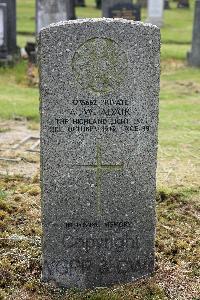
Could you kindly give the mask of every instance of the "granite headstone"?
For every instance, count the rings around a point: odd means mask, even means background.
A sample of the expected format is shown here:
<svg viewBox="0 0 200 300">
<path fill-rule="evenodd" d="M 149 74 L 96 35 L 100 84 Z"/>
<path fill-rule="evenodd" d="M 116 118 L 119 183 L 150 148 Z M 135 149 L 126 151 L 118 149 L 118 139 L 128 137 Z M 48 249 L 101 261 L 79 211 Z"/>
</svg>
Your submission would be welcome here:
<svg viewBox="0 0 200 300">
<path fill-rule="evenodd" d="M 159 27 L 162 27 L 163 25 L 163 18 L 164 4 L 164 0 L 148 0 L 148 17 L 147 22 L 148 22 Z"/>
<path fill-rule="evenodd" d="M 188 63 L 192 66 L 200 67 L 200 1 L 198 0 L 197 0 L 195 4 L 195 11 L 194 20 L 193 31 L 192 48 L 190 53 L 188 53 Z"/>
<path fill-rule="evenodd" d="M 69 19 L 69 17 L 67 11 L 67 6 L 68 4 L 66 0 L 37 0 L 36 5 L 36 29 L 37 35 L 41 29 L 42 28 L 49 25 L 49 24 L 67 20 Z M 69 15 L 71 15 L 70 11 Z"/>
<path fill-rule="evenodd" d="M 157 150 L 158 107 L 160 66 L 159 62 L 160 36 L 159 30 L 156 26 L 120 19 L 86 19 L 56 23 L 40 31 L 39 44 L 41 135 L 41 175 L 43 239 L 43 280 L 67 288 L 89 288 L 107 286 L 117 283 L 129 282 L 150 275 L 154 269 L 155 205 Z"/>
<path fill-rule="evenodd" d="M 19 50 L 17 46 L 16 39 L 16 0 L 0 0 L 0 58 L 8 60 L 13 60 L 13 57 L 17 54 Z"/>
<path fill-rule="evenodd" d="M 108 18 L 110 17 L 110 8 L 111 8 L 116 5 L 123 5 L 132 4 L 132 0 L 102 0 L 102 16 Z"/>
</svg>

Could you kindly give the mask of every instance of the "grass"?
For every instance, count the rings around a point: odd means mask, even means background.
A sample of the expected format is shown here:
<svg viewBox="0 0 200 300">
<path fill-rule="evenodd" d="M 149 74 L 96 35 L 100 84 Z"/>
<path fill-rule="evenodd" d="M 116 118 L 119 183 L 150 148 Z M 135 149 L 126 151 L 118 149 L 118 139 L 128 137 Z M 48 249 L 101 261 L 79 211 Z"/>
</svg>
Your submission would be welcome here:
<svg viewBox="0 0 200 300">
<path fill-rule="evenodd" d="M 35 1 L 33 0 L 17 0 L 17 32 L 22 33 L 26 32 L 27 33 L 34 33 L 35 31 Z"/>
<path fill-rule="evenodd" d="M 13 68 L 11 67 L 6 69 L 2 68 L 0 70 L 0 91 L 1 89 L 0 98 L 1 109 L 0 112 L 0 116 L 2 119 L 6 119 L 19 117 L 23 117 L 29 120 L 34 120 L 39 121 L 38 108 L 38 100 L 39 96 L 37 88 L 33 88 L 28 86 L 27 72 L 27 61 L 23 61 L 19 63 Z"/>
<path fill-rule="evenodd" d="M 176 192 L 170 188 L 159 190 L 157 196 L 157 213 L 158 217 L 156 247 L 156 272 L 152 278 L 141 280 L 137 282 L 124 285 L 117 285 L 111 288 L 104 288 L 92 290 L 87 290 L 83 292 L 71 289 L 67 291 L 56 288 L 50 284 L 48 285 L 41 283 L 40 279 L 41 269 L 41 239 L 40 200 L 39 177 L 35 176 L 29 179 L 17 176 L 4 176 L 0 178 L 0 226 L 4 231 L 1 241 L 4 252 L 1 262 L 2 279 L 1 284 L 1 299 L 12 300 L 26 299 L 35 300 L 43 299 L 52 300 L 112 300 L 130 300 L 134 299 L 141 300 L 151 300 L 188 299 L 186 300 L 198 299 L 197 278 L 199 271 L 197 266 L 198 256 L 197 252 L 198 244 L 198 237 L 195 233 L 195 229 L 198 225 L 198 220 L 196 214 L 198 207 L 198 198 L 199 194 L 197 189 L 183 189 Z"/>
<path fill-rule="evenodd" d="M 194 1 L 190 1 L 191 7 L 190 9 L 178 9 L 176 8 L 177 4 L 176 2 L 171 2 L 170 5 L 172 9 L 170 10 L 165 10 L 164 13 L 164 25 L 162 29 L 161 28 L 162 41 L 163 43 L 186 44 L 190 44 L 192 39 L 193 14 L 194 8 Z"/>
<path fill-rule="evenodd" d="M 184 44 L 173 44 L 175 43 L 170 44 L 166 44 L 162 43 L 161 50 L 161 58 L 162 60 L 171 59 L 181 60 L 185 60 L 187 56 L 187 52 L 191 51 L 190 50 L 190 45 Z"/>
<path fill-rule="evenodd" d="M 194 0 L 190 0 L 190 9 L 177 9 L 176 6 L 177 6 L 176 2 L 170 1 L 171 10 L 164 10 L 164 26 L 161 30 L 162 38 L 163 43 L 185 44 L 189 44 L 191 42 L 192 34 L 192 26 L 194 6 Z M 35 0 L 17 0 L 17 30 L 19 34 L 26 33 L 29 35 L 34 34 L 35 30 Z M 86 0 L 86 7 L 76 7 L 76 17 L 80 18 L 101 17 L 101 10 L 95 8 L 95 0 Z M 146 9 L 142 9 L 142 21 L 145 21 L 147 17 L 147 13 Z M 22 38 L 17 40 L 21 43 L 23 42 Z"/>
</svg>

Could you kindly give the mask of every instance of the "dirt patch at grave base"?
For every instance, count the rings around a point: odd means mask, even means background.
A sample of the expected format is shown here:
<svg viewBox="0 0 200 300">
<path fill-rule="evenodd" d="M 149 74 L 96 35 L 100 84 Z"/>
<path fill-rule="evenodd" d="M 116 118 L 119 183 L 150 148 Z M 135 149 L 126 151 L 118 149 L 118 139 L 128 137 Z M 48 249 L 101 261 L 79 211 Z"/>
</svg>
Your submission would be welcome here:
<svg viewBox="0 0 200 300">
<path fill-rule="evenodd" d="M 161 265 L 159 269 L 156 273 L 154 279 L 158 286 L 165 291 L 166 299 L 175 300 L 197 300 L 199 295 L 199 291 L 198 291 L 200 284 L 200 279 L 196 276 L 190 277 L 192 276 L 188 276 L 187 272 L 188 271 L 181 268 L 164 265 Z"/>
<path fill-rule="evenodd" d="M 38 152 L 31 152 L 29 151 L 38 140 L 39 136 L 39 131 L 29 129 L 29 123 L 22 121 L 1 121 L 0 124 L 0 174 L 3 175 L 8 175 L 8 176 L 16 174 L 26 177 L 32 177 L 35 173 L 39 172 L 39 150 L 38 146 L 34 149 Z M 26 139 L 28 139 L 22 145 L 16 146 L 21 142 Z"/>
<path fill-rule="evenodd" d="M 182 69 L 186 67 L 186 63 L 184 61 L 175 59 L 166 59 L 168 60 L 163 60 L 161 66 L 162 73 L 166 73 L 173 72 L 173 71 Z"/>
</svg>

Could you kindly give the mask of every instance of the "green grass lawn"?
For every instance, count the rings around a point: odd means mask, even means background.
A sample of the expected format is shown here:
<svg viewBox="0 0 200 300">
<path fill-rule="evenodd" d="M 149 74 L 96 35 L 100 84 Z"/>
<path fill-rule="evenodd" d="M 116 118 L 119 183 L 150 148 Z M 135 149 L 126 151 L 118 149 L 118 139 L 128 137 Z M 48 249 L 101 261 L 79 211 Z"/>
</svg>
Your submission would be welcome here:
<svg viewBox="0 0 200 300">
<path fill-rule="evenodd" d="M 17 32 L 21 32 L 23 33 L 25 32 L 30 33 L 34 33 L 35 31 L 35 2 L 37 1 L 31 0 L 17 0 Z"/>
<path fill-rule="evenodd" d="M 33 88 L 28 86 L 27 72 L 28 66 L 26 61 L 19 62 L 14 68 L 9 68 L 5 69 L 0 67 L 0 91 L 1 89 L 0 98 L 0 118 L 6 119 L 7 118 L 11 119 L 18 117 L 24 117 L 30 120 L 39 120 L 38 107 L 38 101 L 39 95 L 38 88 Z"/>
<path fill-rule="evenodd" d="M 194 10 L 194 0 L 189 1 L 191 5 L 190 9 L 177 9 L 176 6 L 177 6 L 176 2 L 171 1 L 170 5 L 172 9 L 164 11 L 164 25 L 161 29 L 162 43 L 162 52 L 161 54 L 164 59 L 170 58 L 179 59 L 185 59 L 188 51 L 190 50 L 190 44 L 192 37 L 193 12 Z M 17 39 L 19 47 L 24 47 L 27 41 L 35 41 L 35 0 L 17 0 L 17 33 L 18 31 Z M 76 13 L 77 17 L 81 18 L 92 17 L 101 17 L 101 10 L 96 9 L 95 2 L 94 0 L 86 0 L 86 7 L 76 7 Z M 142 21 L 145 21 L 147 17 L 147 13 L 146 9 L 142 9 Z"/>
<path fill-rule="evenodd" d="M 172 10 L 164 10 L 164 26 L 161 30 L 162 38 L 162 43 L 173 43 L 188 44 L 191 42 L 192 32 L 192 25 L 194 5 L 194 0 L 190 0 L 191 5 L 190 9 L 176 9 L 177 3 L 171 1 L 170 5 Z M 34 34 L 35 30 L 35 0 L 17 0 L 17 30 L 19 35 L 18 39 L 20 47 L 24 46 L 24 39 L 20 36 L 25 33 L 29 34 Z M 95 8 L 95 0 L 86 0 L 86 7 L 76 7 L 76 14 L 78 18 L 101 17 L 101 10 Z M 146 21 L 147 13 L 146 9 L 142 9 L 142 21 Z"/>
</svg>

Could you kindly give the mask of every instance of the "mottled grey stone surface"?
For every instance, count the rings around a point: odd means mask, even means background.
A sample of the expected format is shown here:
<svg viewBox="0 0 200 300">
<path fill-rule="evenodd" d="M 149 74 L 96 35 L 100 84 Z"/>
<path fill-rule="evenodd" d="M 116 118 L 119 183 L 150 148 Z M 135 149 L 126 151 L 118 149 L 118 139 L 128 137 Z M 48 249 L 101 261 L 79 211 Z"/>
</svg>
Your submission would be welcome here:
<svg viewBox="0 0 200 300">
<path fill-rule="evenodd" d="M 154 268 L 155 204 L 158 109 L 159 83 L 159 63 L 160 36 L 158 27 L 147 24 L 119 19 L 87 19 L 57 23 L 40 31 L 39 45 L 41 132 L 41 171 L 43 230 L 43 280 L 55 282 L 58 286 L 86 288 L 128 282 L 152 273 Z"/>
<path fill-rule="evenodd" d="M 102 0 L 102 16 L 108 18 L 109 16 L 109 9 L 115 5 L 118 4 L 132 4 L 132 0 Z"/>
<path fill-rule="evenodd" d="M 195 4 L 195 12 L 194 19 L 193 32 L 192 47 L 191 51 L 188 55 L 188 60 L 189 64 L 193 66 L 200 67 L 200 0 L 197 0 Z"/>
</svg>

